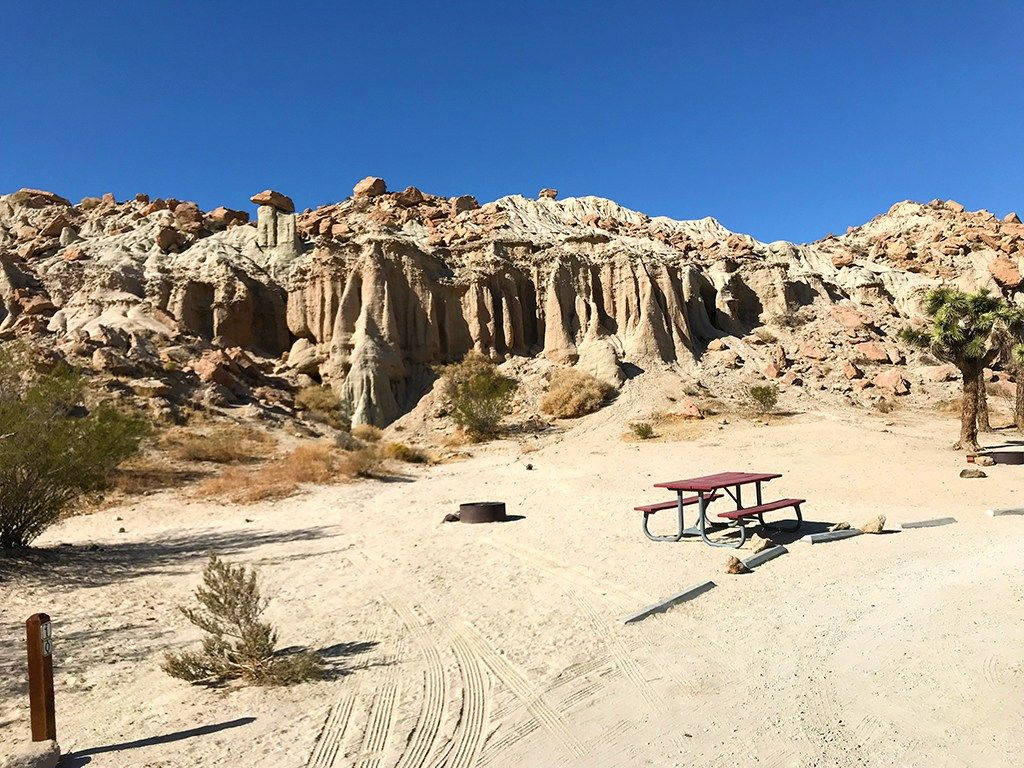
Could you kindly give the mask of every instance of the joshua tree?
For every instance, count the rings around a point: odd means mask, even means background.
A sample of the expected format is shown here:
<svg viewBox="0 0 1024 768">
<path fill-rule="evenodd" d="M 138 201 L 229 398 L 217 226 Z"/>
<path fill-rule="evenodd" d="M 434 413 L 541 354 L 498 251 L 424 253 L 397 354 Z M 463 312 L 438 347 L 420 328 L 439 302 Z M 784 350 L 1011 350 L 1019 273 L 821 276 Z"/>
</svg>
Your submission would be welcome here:
<svg viewBox="0 0 1024 768">
<path fill-rule="evenodd" d="M 962 377 L 962 406 L 960 439 L 954 448 L 966 450 L 978 450 L 978 422 L 982 370 L 998 357 L 1007 317 L 1002 300 L 983 291 L 968 293 L 942 286 L 929 292 L 925 300 L 925 310 L 931 322 L 925 330 L 904 329 L 901 336 L 906 340 L 928 348 L 935 356 L 956 366 Z"/>
<path fill-rule="evenodd" d="M 1006 331 L 1004 356 L 1014 374 L 1016 384 L 1015 389 L 1014 422 L 1018 430 L 1024 431 L 1024 308 L 1018 307 L 1012 307 L 1004 311 L 1006 322 Z"/>
</svg>

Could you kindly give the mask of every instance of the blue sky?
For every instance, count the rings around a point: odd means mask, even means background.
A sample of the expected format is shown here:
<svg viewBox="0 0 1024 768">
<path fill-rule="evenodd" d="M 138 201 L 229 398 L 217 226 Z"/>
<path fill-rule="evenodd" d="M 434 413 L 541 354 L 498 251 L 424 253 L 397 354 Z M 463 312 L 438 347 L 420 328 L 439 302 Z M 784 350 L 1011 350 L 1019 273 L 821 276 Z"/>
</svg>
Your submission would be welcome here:
<svg viewBox="0 0 1024 768">
<path fill-rule="evenodd" d="M 76 199 L 109 191 L 122 199 L 139 192 L 249 209 L 248 195 L 270 186 L 292 196 L 300 208 L 343 199 L 363 175 L 381 175 L 394 190 L 412 184 L 437 195 L 473 194 L 483 201 L 553 185 L 563 196 L 597 194 L 655 215 L 689 218 L 713 215 L 729 228 L 765 239 L 811 240 L 862 222 L 901 199 L 950 198 L 1000 214 L 1024 208 L 1024 44 L 1021 2 L 740 2 L 242 3 L 24 3 L 3 1 L 4 39 L 0 49 L 0 192 L 33 185 Z"/>
</svg>

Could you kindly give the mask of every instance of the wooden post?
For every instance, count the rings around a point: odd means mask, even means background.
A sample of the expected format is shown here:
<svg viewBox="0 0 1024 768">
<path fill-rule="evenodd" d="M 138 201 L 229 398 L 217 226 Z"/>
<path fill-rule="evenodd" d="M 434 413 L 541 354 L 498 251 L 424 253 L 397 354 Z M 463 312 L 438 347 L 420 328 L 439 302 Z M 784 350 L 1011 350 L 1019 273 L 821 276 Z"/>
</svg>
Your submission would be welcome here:
<svg viewBox="0 0 1024 768">
<path fill-rule="evenodd" d="M 56 740 L 56 732 L 53 675 L 51 621 L 47 614 L 40 613 L 32 615 L 26 622 L 27 640 L 27 651 L 32 741 Z"/>
</svg>

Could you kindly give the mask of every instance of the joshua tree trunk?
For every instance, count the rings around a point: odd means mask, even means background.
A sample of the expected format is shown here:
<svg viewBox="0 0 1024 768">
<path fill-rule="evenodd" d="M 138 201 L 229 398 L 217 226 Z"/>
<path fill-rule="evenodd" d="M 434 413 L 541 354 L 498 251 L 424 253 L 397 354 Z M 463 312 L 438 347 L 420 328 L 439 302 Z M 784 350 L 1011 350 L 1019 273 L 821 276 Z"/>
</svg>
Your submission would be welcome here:
<svg viewBox="0 0 1024 768">
<path fill-rule="evenodd" d="M 985 386 L 984 369 L 978 375 L 977 383 L 978 419 L 978 429 L 982 432 L 992 432 L 993 430 L 991 426 L 987 398 L 987 394 Z"/>
<path fill-rule="evenodd" d="M 953 448 L 968 451 L 976 451 L 980 449 L 977 438 L 978 434 L 979 378 L 980 371 L 974 366 L 968 365 L 961 368 L 962 382 L 962 414 L 960 440 Z"/>
<path fill-rule="evenodd" d="M 1014 420 L 1016 426 L 1019 431 L 1024 431 L 1024 369 L 1021 369 L 1016 372 L 1015 397 Z"/>
</svg>

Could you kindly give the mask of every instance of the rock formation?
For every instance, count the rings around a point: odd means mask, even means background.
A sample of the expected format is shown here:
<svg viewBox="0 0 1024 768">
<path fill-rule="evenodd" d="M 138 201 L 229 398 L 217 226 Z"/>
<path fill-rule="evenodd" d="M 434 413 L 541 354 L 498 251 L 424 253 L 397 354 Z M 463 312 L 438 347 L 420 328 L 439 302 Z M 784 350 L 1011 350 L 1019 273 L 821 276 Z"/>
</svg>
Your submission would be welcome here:
<svg viewBox="0 0 1024 768">
<path fill-rule="evenodd" d="M 116 375 L 165 376 L 172 357 L 215 400 L 287 404 L 287 389 L 314 381 L 328 383 L 351 402 L 354 423 L 388 424 L 431 388 L 434 366 L 457 360 L 472 348 L 495 359 L 540 357 L 554 364 L 577 365 L 613 383 L 650 366 L 671 366 L 720 391 L 766 377 L 789 387 L 859 399 L 876 393 L 904 397 L 947 380 L 899 344 L 895 333 L 917 315 L 922 292 L 942 279 L 966 287 L 986 286 L 1020 302 L 1024 228 L 1016 216 L 967 211 L 953 201 L 903 202 L 859 228 L 809 244 L 765 243 L 729 231 L 712 218 L 689 221 L 653 218 L 596 197 L 557 199 L 557 191 L 545 189 L 537 201 L 511 195 L 481 206 L 472 196 L 436 197 L 413 187 L 390 194 L 383 179 L 366 177 L 346 200 L 296 215 L 292 199 L 270 189 L 253 196 L 258 220 L 222 206 L 204 214 L 194 203 L 171 200 L 87 198 L 76 205 L 50 192 L 26 189 L 0 198 L 0 339 L 21 336 Z M 237 348 L 231 361 L 200 356 Z"/>
</svg>

